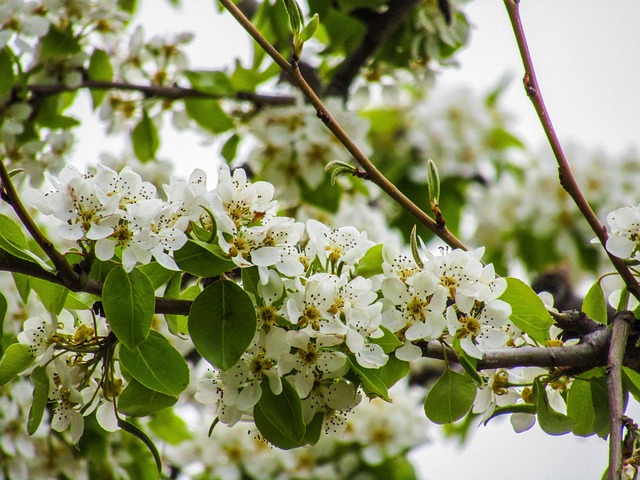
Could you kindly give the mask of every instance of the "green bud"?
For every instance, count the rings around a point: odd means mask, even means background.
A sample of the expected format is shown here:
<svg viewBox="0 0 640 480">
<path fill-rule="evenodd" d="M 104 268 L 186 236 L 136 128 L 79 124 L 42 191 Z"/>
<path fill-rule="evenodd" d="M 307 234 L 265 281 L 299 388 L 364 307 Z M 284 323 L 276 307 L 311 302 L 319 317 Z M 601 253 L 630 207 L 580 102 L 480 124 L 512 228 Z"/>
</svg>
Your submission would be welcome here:
<svg viewBox="0 0 640 480">
<path fill-rule="evenodd" d="M 415 224 L 411 232 L 410 243 L 411 251 L 415 262 L 420 268 L 424 268 L 424 264 L 419 254 L 417 244 L 417 228 Z"/>
<path fill-rule="evenodd" d="M 433 160 L 429 159 L 427 166 L 428 171 L 427 174 L 427 183 L 429 191 L 429 198 L 430 204 L 432 209 L 439 205 L 440 187 L 440 182 L 438 173 L 437 168 Z"/>
<path fill-rule="evenodd" d="M 291 30 L 294 35 L 294 37 L 298 37 L 302 28 L 303 24 L 303 19 L 301 10 L 296 0 L 283 0 L 284 4 L 289 20 Z"/>
<path fill-rule="evenodd" d="M 312 18 L 306 25 L 302 30 L 300 34 L 300 38 L 303 43 L 311 39 L 315 34 L 317 30 L 319 23 L 319 16 L 316 12 Z"/>
</svg>

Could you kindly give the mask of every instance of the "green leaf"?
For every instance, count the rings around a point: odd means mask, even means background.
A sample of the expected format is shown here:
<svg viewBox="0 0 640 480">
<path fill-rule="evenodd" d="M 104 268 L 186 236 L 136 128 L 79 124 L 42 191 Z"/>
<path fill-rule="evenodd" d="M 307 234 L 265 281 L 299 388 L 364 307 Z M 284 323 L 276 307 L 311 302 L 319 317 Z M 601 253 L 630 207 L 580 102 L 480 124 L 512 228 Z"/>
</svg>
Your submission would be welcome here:
<svg viewBox="0 0 640 480">
<path fill-rule="evenodd" d="M 45 308 L 50 312 L 56 315 L 60 314 L 66 302 L 69 290 L 64 286 L 34 277 L 30 278 L 30 285 L 37 294 Z"/>
<path fill-rule="evenodd" d="M 373 371 L 377 373 L 379 379 L 384 383 L 387 388 L 390 388 L 400 380 L 408 375 L 410 368 L 410 363 L 399 359 L 392 355 L 388 359 L 387 363 L 378 369 Z"/>
<path fill-rule="evenodd" d="M 424 404 L 425 415 L 432 421 L 437 424 L 445 424 L 454 422 L 463 417 L 472 407 L 476 394 L 477 389 L 476 384 L 472 378 L 466 374 L 460 374 L 448 368 L 433 386 L 427 395 Z"/>
<path fill-rule="evenodd" d="M 406 456 L 401 455 L 385 459 L 381 464 L 371 467 L 372 477 L 370 478 L 389 480 L 419 480 L 413 465 L 409 459 Z"/>
<path fill-rule="evenodd" d="M 214 99 L 201 99 L 192 98 L 184 100 L 186 111 L 190 118 L 196 122 L 199 126 L 212 133 L 217 134 L 229 130 L 235 126 L 233 121 L 220 106 L 219 102 Z"/>
<path fill-rule="evenodd" d="M 553 324 L 553 320 L 546 309 L 541 299 L 530 287 L 520 280 L 515 278 L 506 278 L 507 284 L 507 288 L 500 299 L 510 304 L 512 308 L 512 313 L 510 319 L 515 325 L 541 345 L 545 345 L 549 337 L 549 328 Z"/>
<path fill-rule="evenodd" d="M 628 390 L 639 403 L 640 401 L 640 374 L 634 370 L 630 368 L 622 366 L 623 380 L 623 384 L 626 390 Z"/>
<path fill-rule="evenodd" d="M 0 52 L 0 99 L 10 93 L 15 82 L 15 78 L 13 62 L 14 55 L 13 57 L 9 48 L 5 47 Z"/>
<path fill-rule="evenodd" d="M 17 290 L 21 300 L 26 304 L 28 300 L 31 289 L 30 284 L 30 277 L 26 275 L 14 272 L 12 275 Z"/>
<path fill-rule="evenodd" d="M 303 18 L 301 10 L 296 0 L 283 0 L 284 5 L 286 10 L 289 21 L 291 32 L 295 34 L 299 34 L 303 26 Z"/>
<path fill-rule="evenodd" d="M 160 439 L 172 445 L 177 445 L 193 437 L 186 422 L 180 417 L 174 413 L 172 409 L 165 409 L 156 413 L 148 424 L 153 433 Z"/>
<path fill-rule="evenodd" d="M 201 92 L 224 97 L 233 96 L 235 93 L 232 83 L 227 74 L 223 71 L 194 70 L 190 71 L 185 71 L 184 74 L 191 84 L 192 88 Z"/>
<path fill-rule="evenodd" d="M 102 295 L 102 301 L 106 317 L 112 331 L 118 339 L 122 343 L 130 349 L 134 349 L 146 339 L 150 330 L 155 308 L 155 302 L 154 289 L 152 284 L 145 274 L 135 269 L 128 273 L 120 266 L 110 271 L 105 280 Z"/>
<path fill-rule="evenodd" d="M 14 380 L 18 375 L 29 367 L 33 361 L 34 357 L 30 352 L 28 346 L 20 343 L 15 343 L 8 346 L 0 360 L 0 387 Z"/>
<path fill-rule="evenodd" d="M 146 416 L 157 412 L 163 409 L 173 406 L 178 400 L 177 396 L 164 394 L 146 387 L 139 382 L 133 379 L 122 392 L 118 399 L 117 407 L 119 412 L 129 416 Z"/>
<path fill-rule="evenodd" d="M 97 298 L 90 294 L 83 292 L 69 292 L 67 296 L 63 307 L 72 310 L 91 310 L 93 305 Z"/>
<path fill-rule="evenodd" d="M 304 445 L 306 428 L 302 414 L 302 404 L 298 394 L 295 389 L 286 379 L 282 379 L 283 390 L 279 395 L 275 395 L 270 389 L 268 380 L 262 381 L 262 394 L 260 399 L 254 407 L 254 421 L 262 436 L 273 445 L 281 449 L 286 450 Z"/>
<path fill-rule="evenodd" d="M 59 94 L 46 97 L 39 103 L 38 114 L 36 120 L 41 127 L 45 127 L 53 129 L 67 129 L 72 128 L 80 124 L 78 119 L 60 114 L 69 106 L 68 100 L 69 96 L 64 94 Z"/>
<path fill-rule="evenodd" d="M 224 257 L 224 253 L 218 245 L 212 244 L 197 240 L 188 240 L 183 247 L 174 252 L 174 259 L 179 268 L 184 271 L 200 277 L 216 277 L 228 271 L 232 270 L 237 267 L 232 261 Z"/>
<path fill-rule="evenodd" d="M 146 109 L 143 109 L 143 116 L 131 133 L 131 140 L 135 156 L 143 163 L 155 158 L 156 153 L 159 146 L 159 141 L 156 126 L 148 115 Z"/>
<path fill-rule="evenodd" d="M 481 386 L 484 384 L 484 380 L 479 373 L 476 367 L 477 365 L 477 359 L 471 357 L 465 352 L 460 348 L 455 348 L 458 355 L 458 360 L 460 364 L 469 376 L 475 381 L 477 385 Z"/>
<path fill-rule="evenodd" d="M 310 40 L 315 34 L 319 25 L 319 16 L 316 12 L 313 16 L 309 22 L 305 25 L 300 34 L 300 38 L 302 42 L 306 42 Z"/>
<path fill-rule="evenodd" d="M 389 354 L 404 344 L 393 334 L 393 333 L 383 326 L 379 327 L 383 332 L 383 336 L 376 338 L 371 338 L 371 343 L 381 346 L 385 354 Z"/>
<path fill-rule="evenodd" d="M 574 380 L 567 394 L 567 415 L 573 422 L 573 434 L 581 436 L 588 436 L 596 434 L 604 439 L 609 433 L 609 413 L 607 380 L 604 368 L 598 368 L 582 374 Z"/>
<path fill-rule="evenodd" d="M 52 271 L 51 267 L 47 265 L 36 255 L 29 250 L 29 246 L 23 231 L 17 223 L 7 216 L 0 214 L 0 249 L 15 257 L 32 262 L 38 263 L 42 267 L 48 271 Z"/>
<path fill-rule="evenodd" d="M 608 323 L 607 306 L 603 290 L 599 281 L 596 281 L 589 290 L 583 300 L 582 311 L 593 320 L 604 324 Z"/>
<path fill-rule="evenodd" d="M 33 371 L 30 377 L 34 387 L 32 404 L 29 411 L 27 426 L 27 431 L 29 435 L 33 435 L 36 431 L 41 423 L 47 402 L 49 393 L 49 379 L 45 366 L 38 366 Z"/>
<path fill-rule="evenodd" d="M 303 441 L 304 445 L 315 445 L 319 440 L 322 432 L 322 428 L 324 423 L 324 412 L 317 412 L 314 416 L 309 424 L 306 425 L 306 429 Z"/>
<path fill-rule="evenodd" d="M 189 384 L 189 368 L 184 358 L 168 341 L 163 335 L 152 330 L 147 339 L 134 349 L 129 349 L 124 343 L 120 347 L 120 363 L 136 380 L 149 389 L 171 396 L 178 396 Z"/>
<path fill-rule="evenodd" d="M 123 430 L 141 440 L 147 447 L 153 456 L 156 466 L 158 473 L 162 473 L 162 461 L 159 453 L 155 445 L 151 439 L 146 435 L 146 433 L 134 424 L 125 420 L 121 418 L 118 418 L 118 426 Z"/>
<path fill-rule="evenodd" d="M 3 338 L 4 328 L 4 322 L 5 320 L 8 307 L 8 304 L 5 296 L 0 292 L 0 342 L 1 342 Z"/>
<path fill-rule="evenodd" d="M 538 416 L 538 422 L 542 430 L 549 435 L 562 435 L 571 431 L 574 423 L 572 419 L 552 409 L 547 398 L 545 387 L 539 379 L 535 379 L 533 387 L 533 396 Z"/>
<path fill-rule="evenodd" d="M 156 290 L 167 283 L 175 274 L 176 272 L 168 269 L 156 262 L 152 262 L 144 265 L 140 265 L 137 269 L 143 273 L 148 277 L 152 284 L 154 290 Z"/>
<path fill-rule="evenodd" d="M 368 249 L 368 250 L 360 261 L 355 270 L 354 274 L 357 276 L 362 276 L 366 278 L 383 273 L 382 265 L 383 261 L 382 252 L 383 248 L 383 244 L 378 244 Z"/>
<path fill-rule="evenodd" d="M 255 335 L 257 326 L 257 321 L 255 309 L 248 294 L 234 282 L 226 280 L 220 280 L 213 283 L 203 290 L 193 303 L 189 314 L 188 327 L 191 338 L 197 350 L 207 361 L 220 370 L 225 371 L 237 363 L 241 356 L 249 346 Z"/>
<path fill-rule="evenodd" d="M 111 81 L 114 73 L 109 56 L 104 50 L 95 48 L 90 59 L 89 67 L 87 73 L 90 80 L 95 81 Z M 91 92 L 94 110 L 101 104 L 106 94 L 106 90 L 98 90 L 92 89 Z"/>
<path fill-rule="evenodd" d="M 262 300 L 259 293 L 258 288 L 259 283 L 260 285 L 260 279 L 258 267 L 253 266 L 246 268 L 242 268 L 241 271 L 242 289 L 246 292 L 253 295 L 257 301 L 261 302 Z"/>
<path fill-rule="evenodd" d="M 391 401 L 388 395 L 388 390 L 385 382 L 381 377 L 380 370 L 369 369 L 361 366 L 353 356 L 348 356 L 351 366 L 351 370 L 357 375 L 361 382 L 365 393 L 371 398 L 380 397 L 389 403 Z"/>
<path fill-rule="evenodd" d="M 234 134 L 226 141 L 221 150 L 221 154 L 224 159 L 229 163 L 233 161 L 236 155 L 240 139 L 239 135 Z"/>
<path fill-rule="evenodd" d="M 185 315 L 166 314 L 164 315 L 171 333 L 178 336 L 183 336 L 188 334 L 188 327 L 187 325 L 188 317 Z M 164 298 L 171 299 L 179 299 L 182 280 L 182 275 L 176 273 L 167 284 L 164 294 Z"/>
<path fill-rule="evenodd" d="M 52 25 L 46 35 L 40 39 L 40 58 L 43 60 L 60 60 L 80 52 L 81 48 L 78 38 L 74 37 L 70 27 L 63 31 L 58 29 Z"/>
<path fill-rule="evenodd" d="M 507 405 L 500 407 L 496 407 L 493 413 L 484 423 L 485 426 L 489 421 L 498 416 L 506 414 L 518 413 L 522 413 L 536 415 L 536 409 L 535 405 L 524 403 L 519 403 L 521 404 Z"/>
<path fill-rule="evenodd" d="M 322 182 L 315 188 L 311 188 L 305 181 L 301 180 L 299 182 L 301 197 L 310 204 L 332 213 L 336 213 L 339 207 L 342 190 L 338 185 L 332 185 L 330 175 L 324 175 Z"/>
</svg>

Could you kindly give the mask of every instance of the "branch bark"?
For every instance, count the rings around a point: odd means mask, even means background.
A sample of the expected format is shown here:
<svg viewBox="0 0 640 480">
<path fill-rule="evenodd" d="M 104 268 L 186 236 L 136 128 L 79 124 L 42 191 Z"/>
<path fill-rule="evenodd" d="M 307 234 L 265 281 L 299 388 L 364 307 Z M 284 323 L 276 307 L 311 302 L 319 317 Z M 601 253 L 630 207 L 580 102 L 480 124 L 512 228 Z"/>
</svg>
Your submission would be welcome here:
<svg viewBox="0 0 640 480">
<path fill-rule="evenodd" d="M 606 365 L 611 333 L 603 324 L 599 329 L 585 336 L 582 342 L 576 345 L 559 347 L 525 347 L 502 349 L 485 353 L 476 366 L 479 370 L 502 368 L 511 368 L 521 366 L 556 367 L 588 367 L 592 368 Z M 424 357 L 441 359 L 445 359 L 445 349 L 439 341 L 431 341 L 420 344 Z M 452 349 L 447 349 L 446 358 L 457 362 L 457 355 Z"/>
<path fill-rule="evenodd" d="M 51 261 L 57 270 L 58 276 L 66 287 L 73 289 L 79 288 L 80 282 L 80 276 L 74 272 L 71 266 L 63 255 L 57 251 L 52 242 L 50 242 L 37 226 L 25 208 L 14 186 L 8 171 L 3 160 L 0 160 L 0 189 L 2 194 L 2 198 L 10 205 L 18 217 L 25 226 L 33 238 Z"/>
<path fill-rule="evenodd" d="M 525 90 L 531 101 L 538 116 L 558 164 L 560 183 L 570 196 L 604 247 L 608 238 L 607 230 L 600 222 L 584 196 L 573 174 L 556 133 L 543 99 L 521 20 L 519 8 L 519 0 L 503 0 L 506 8 L 515 36 L 525 71 L 523 81 Z M 640 285 L 622 259 L 617 258 L 607 251 L 610 260 L 625 282 L 628 291 L 640 300 Z"/>
<path fill-rule="evenodd" d="M 622 367 L 626 350 L 630 324 L 634 319 L 632 311 L 620 311 L 613 317 L 611 339 L 608 356 L 607 372 L 610 424 L 609 447 L 609 459 L 608 476 L 609 480 L 616 480 L 621 478 L 622 468 L 622 432 L 624 408 L 624 399 L 622 385 Z"/>
<path fill-rule="evenodd" d="M 98 90 L 116 90 L 140 92 L 147 97 L 154 97 L 175 100 L 190 98 L 215 99 L 230 98 L 199 91 L 194 89 L 175 86 L 162 86 L 135 84 L 113 81 L 84 81 L 78 85 L 70 86 L 61 84 L 43 85 L 16 85 L 13 90 L 26 90 L 38 95 L 53 95 L 59 93 L 76 91 L 81 89 Z M 294 104 L 296 99 L 291 96 L 270 95 L 247 92 L 238 92 L 232 98 L 241 101 L 248 101 L 260 106 L 266 105 L 281 106 Z"/>
</svg>

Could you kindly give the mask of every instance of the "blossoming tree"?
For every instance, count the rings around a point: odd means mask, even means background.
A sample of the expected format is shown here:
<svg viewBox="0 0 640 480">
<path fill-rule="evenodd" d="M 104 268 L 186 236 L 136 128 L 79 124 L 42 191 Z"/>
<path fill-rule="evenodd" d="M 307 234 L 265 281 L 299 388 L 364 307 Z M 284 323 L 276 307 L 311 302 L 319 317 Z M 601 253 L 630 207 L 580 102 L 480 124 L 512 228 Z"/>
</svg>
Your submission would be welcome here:
<svg viewBox="0 0 640 480">
<path fill-rule="evenodd" d="M 533 156 L 513 133 L 499 103 L 500 88 L 481 100 L 461 90 L 442 103 L 427 95 L 435 67 L 450 64 L 467 40 L 468 20 L 456 1 L 397 0 L 220 2 L 221 14 L 231 14 L 256 42 L 250 66 L 238 62 L 224 70 L 191 70 L 182 48 L 191 34 L 149 39 L 134 25 L 135 1 L 9 0 L 0 5 L 0 271 L 0 355 L 0 465 L 3 478 L 283 478 L 416 478 L 405 453 L 425 440 L 426 424 L 455 425 L 458 432 L 507 413 L 516 432 L 537 424 L 549 435 L 601 436 L 610 442 L 608 478 L 637 478 L 639 431 L 624 413 L 629 397 L 640 399 L 636 309 L 640 295 L 636 258 L 640 241 L 640 207 L 623 204 L 638 185 L 637 158 L 613 159 L 620 187 L 612 192 L 595 164 L 572 171 L 547 113 L 528 50 L 517 2 L 504 0 L 523 59 L 525 90 L 540 118 L 561 175 L 554 179 L 553 159 Z M 198 168 L 186 178 L 170 177 L 170 164 L 157 159 L 162 128 L 170 116 L 175 128 L 196 130 L 214 140 L 219 168 L 215 180 Z M 124 137 L 130 147 L 121 158 L 112 155 L 81 169 L 68 163 L 78 121 L 71 107 L 87 94 L 110 135 Z M 575 300 L 563 275 L 543 271 L 561 263 L 574 274 L 599 275 L 583 300 Z M 528 195 L 542 189 L 555 192 L 543 214 Z M 621 287 L 605 298 L 602 274 L 619 276 Z M 542 275 L 536 285 L 507 275 L 517 262 L 527 279 Z"/>
</svg>

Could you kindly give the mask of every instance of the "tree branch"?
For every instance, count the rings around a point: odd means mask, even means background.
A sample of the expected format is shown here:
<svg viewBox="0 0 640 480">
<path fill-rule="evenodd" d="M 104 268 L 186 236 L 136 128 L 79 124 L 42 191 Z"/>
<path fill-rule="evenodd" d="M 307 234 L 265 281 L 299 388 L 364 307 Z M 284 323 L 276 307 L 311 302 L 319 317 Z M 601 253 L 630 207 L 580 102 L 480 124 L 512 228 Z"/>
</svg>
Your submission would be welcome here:
<svg viewBox="0 0 640 480">
<path fill-rule="evenodd" d="M 0 161 L 0 189 L 2 192 L 2 197 L 13 209 L 30 234 L 52 262 L 58 272 L 59 277 L 62 281 L 64 285 L 71 289 L 75 289 L 79 288 L 80 281 L 80 276 L 75 273 L 70 265 L 65 258 L 44 235 L 37 226 L 22 203 L 19 196 L 16 191 L 12 181 L 4 163 L 4 161 Z"/>
<path fill-rule="evenodd" d="M 32 277 L 42 279 L 52 283 L 64 286 L 75 292 L 80 291 L 98 296 L 102 295 L 103 283 L 93 280 L 87 280 L 80 285 L 68 286 L 60 276 L 46 270 L 37 264 L 11 255 L 0 249 L 0 271 L 19 273 Z M 156 297 L 155 302 L 155 313 L 162 314 L 169 314 L 188 315 L 192 302 L 188 300 L 174 299 L 169 299 L 160 297 Z"/>
<path fill-rule="evenodd" d="M 443 240 L 447 244 L 452 247 L 467 250 L 467 247 L 444 226 L 439 226 L 434 220 L 407 197 L 377 169 L 364 153 L 355 144 L 344 130 L 330 114 L 315 92 L 311 89 L 300 73 L 296 59 L 290 64 L 269 42 L 242 13 L 231 0 L 219 0 L 223 5 L 240 24 L 281 68 L 316 109 L 317 115 L 349 152 L 355 160 L 369 176 L 370 180 L 377 185 L 422 224 Z"/>
<path fill-rule="evenodd" d="M 575 345 L 559 347 L 523 347 L 502 349 L 485 353 L 477 365 L 478 370 L 532 366 L 545 367 L 593 367 L 606 365 L 610 336 L 610 330 L 603 325 L 600 329 L 584 337 L 582 343 Z M 440 359 L 445 359 L 445 349 L 439 341 L 431 341 L 420 344 L 424 357 Z M 452 349 L 447 349 L 446 359 L 457 361 L 457 354 Z"/>
<path fill-rule="evenodd" d="M 338 95 L 346 98 L 351 85 L 361 68 L 377 50 L 383 42 L 393 35 L 405 18 L 421 0 L 390 0 L 385 13 L 375 14 L 367 24 L 367 31 L 361 43 L 342 63 L 324 93 L 328 95 Z"/>
<path fill-rule="evenodd" d="M 582 214 L 589 224 L 604 248 L 608 237 L 606 229 L 600 222 L 584 196 L 573 174 L 569 163 L 565 155 L 550 118 L 544 102 L 538 82 L 522 24 L 519 9 L 519 0 L 503 0 L 513 29 L 524 67 L 525 73 L 523 81 L 525 90 L 530 99 L 539 118 L 558 164 L 560 180 L 562 186 L 572 198 Z M 625 281 L 628 291 L 640 300 L 640 285 L 622 259 L 617 258 L 608 252 L 606 252 L 615 268 Z"/>
<path fill-rule="evenodd" d="M 20 90 L 24 89 L 38 95 L 53 95 L 59 93 L 76 91 L 81 89 L 98 90 L 111 90 L 134 91 L 142 93 L 147 97 L 154 97 L 175 100 L 190 98 L 215 99 L 228 98 L 224 96 L 211 94 L 193 89 L 176 86 L 162 86 L 135 84 L 131 84 L 123 82 L 93 81 L 84 81 L 78 85 L 68 86 L 63 84 L 41 85 L 16 85 L 13 90 Z M 267 95 L 248 92 L 238 92 L 232 98 L 241 101 L 249 101 L 259 106 L 268 105 L 279 106 L 295 104 L 296 99 L 291 96 Z"/>
<path fill-rule="evenodd" d="M 622 370 L 623 360 L 625 355 L 630 324 L 634 319 L 632 311 L 620 311 L 614 317 L 612 323 L 612 331 L 608 357 L 607 372 L 610 424 L 609 447 L 609 459 L 608 476 L 609 480 L 616 480 L 621 478 L 622 466 L 622 420 L 624 412 L 624 401 L 622 385 Z"/>
</svg>

